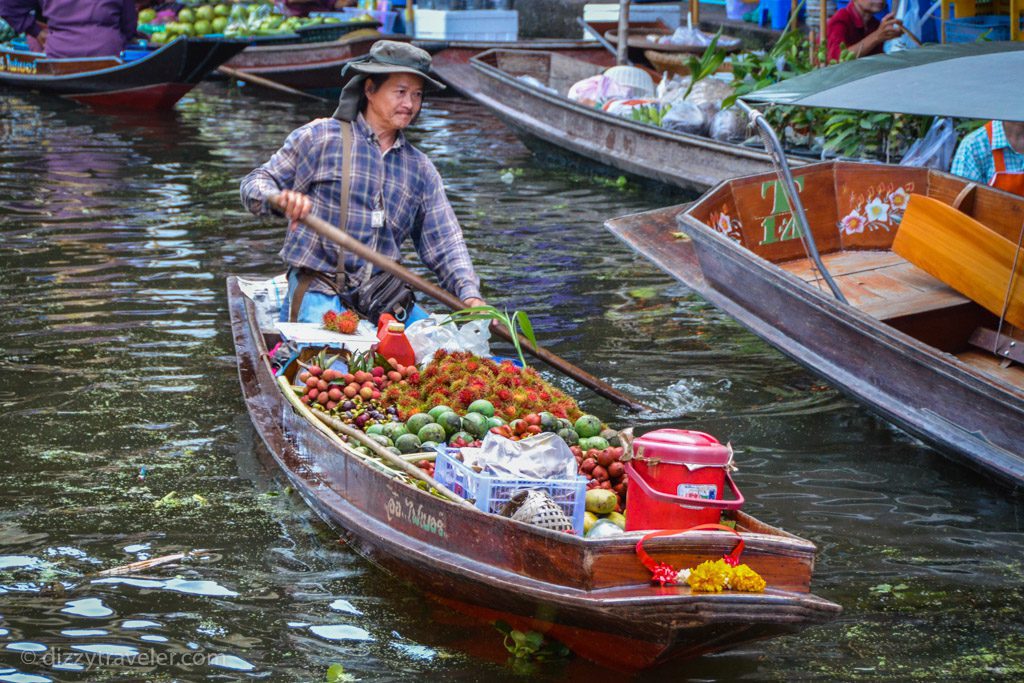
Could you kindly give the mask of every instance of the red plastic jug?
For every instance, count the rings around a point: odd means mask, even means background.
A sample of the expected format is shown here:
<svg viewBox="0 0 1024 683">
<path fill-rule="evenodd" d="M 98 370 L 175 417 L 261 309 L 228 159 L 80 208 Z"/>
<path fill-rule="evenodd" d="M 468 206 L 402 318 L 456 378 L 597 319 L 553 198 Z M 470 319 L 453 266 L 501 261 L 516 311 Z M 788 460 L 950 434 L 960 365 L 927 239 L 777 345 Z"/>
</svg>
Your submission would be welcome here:
<svg viewBox="0 0 1024 683">
<path fill-rule="evenodd" d="M 407 366 L 415 364 L 415 353 L 404 333 L 405 325 L 396 321 L 389 314 L 383 314 L 378 323 L 378 336 L 377 353 L 381 355 L 386 359 L 395 359 L 399 364 Z M 384 319 L 390 317 L 390 322 Z"/>
<path fill-rule="evenodd" d="M 663 428 L 644 435 L 633 441 L 633 458 L 625 463 L 629 486 L 626 520 L 626 530 L 683 529 L 700 524 L 717 523 L 722 509 L 739 509 L 745 500 L 728 472 L 732 459 L 732 449 L 718 441 L 712 436 L 702 432 Z M 722 500 L 726 482 L 733 493 L 734 500 Z"/>
</svg>

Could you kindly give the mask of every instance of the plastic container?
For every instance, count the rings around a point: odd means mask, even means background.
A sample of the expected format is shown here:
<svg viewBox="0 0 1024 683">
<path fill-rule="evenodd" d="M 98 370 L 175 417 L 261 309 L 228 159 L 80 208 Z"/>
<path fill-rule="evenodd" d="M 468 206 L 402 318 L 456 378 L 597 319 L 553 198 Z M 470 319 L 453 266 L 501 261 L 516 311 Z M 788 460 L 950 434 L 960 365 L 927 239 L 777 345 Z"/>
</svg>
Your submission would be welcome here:
<svg viewBox="0 0 1024 683">
<path fill-rule="evenodd" d="M 982 15 L 971 17 L 953 18 L 946 21 L 945 25 L 946 31 L 946 42 L 951 43 L 973 43 L 983 36 L 992 41 L 1010 41 L 1010 17 L 1001 15 Z"/>
<path fill-rule="evenodd" d="M 653 96 L 655 91 L 653 80 L 647 72 L 640 68 L 632 66 L 619 65 L 608 68 L 603 74 L 620 85 L 631 89 L 633 97 L 644 98 Z"/>
<path fill-rule="evenodd" d="M 435 463 L 434 478 L 457 494 L 471 501 L 477 509 L 498 514 L 504 506 L 517 492 L 528 489 L 543 489 L 572 521 L 574 532 L 582 537 L 585 507 L 586 478 L 578 477 L 571 479 L 524 479 L 500 478 L 476 472 L 451 456 L 455 450 L 442 445 L 437 447 L 437 456 Z"/>
<path fill-rule="evenodd" d="M 385 320 L 385 316 L 381 316 L 378 326 L 378 337 L 380 341 L 377 346 L 377 353 L 381 355 L 386 359 L 394 359 L 399 363 L 406 366 L 415 364 L 415 353 L 404 332 L 405 328 L 404 324 L 397 322 L 389 315 L 385 314 L 390 321 Z"/>
<path fill-rule="evenodd" d="M 733 20 L 743 20 L 744 15 L 749 12 L 756 10 L 758 6 L 758 2 L 744 2 L 741 0 L 726 0 L 725 6 L 727 18 Z"/>
<path fill-rule="evenodd" d="M 728 472 L 732 459 L 732 450 L 706 433 L 686 430 L 661 429 L 649 433 L 633 441 L 633 458 L 625 463 L 629 482 L 626 522 L 626 530 L 684 529 L 701 524 L 717 523 L 723 509 L 739 509 L 745 501 Z M 733 493 L 734 500 L 722 500 L 726 483 Z"/>
<path fill-rule="evenodd" d="M 444 40 L 515 41 L 518 37 L 518 12 L 514 10 L 456 10 L 424 9 L 415 14 L 415 37 L 419 39 Z"/>
</svg>

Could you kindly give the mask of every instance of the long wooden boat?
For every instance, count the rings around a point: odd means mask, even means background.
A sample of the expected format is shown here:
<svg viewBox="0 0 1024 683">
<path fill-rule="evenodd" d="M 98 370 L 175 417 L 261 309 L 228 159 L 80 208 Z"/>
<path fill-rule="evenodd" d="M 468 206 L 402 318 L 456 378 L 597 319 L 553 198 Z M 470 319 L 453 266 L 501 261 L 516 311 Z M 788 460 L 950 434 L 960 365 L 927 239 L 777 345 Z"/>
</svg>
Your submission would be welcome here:
<svg viewBox="0 0 1024 683">
<path fill-rule="evenodd" d="M 602 72 L 601 67 L 550 52 L 502 50 L 492 50 L 470 59 L 479 79 L 479 93 L 473 98 L 489 109 L 518 135 L 528 146 L 545 150 L 553 148 L 635 175 L 699 193 L 737 174 L 759 173 L 771 169 L 770 157 L 761 149 L 668 130 L 619 117 L 568 99 L 565 95 L 575 82 Z M 520 80 L 518 76 L 531 76 L 559 93 L 547 92 Z M 793 157 L 789 162 L 796 168 L 806 161 Z"/>
<path fill-rule="evenodd" d="M 243 41 L 181 37 L 138 59 L 125 61 L 118 57 L 50 59 L 45 54 L 0 48 L 0 86 L 26 89 L 55 94 L 90 106 L 122 109 L 153 110 L 170 108 L 208 74 L 243 50 L 247 43 Z"/>
<path fill-rule="evenodd" d="M 366 54 L 375 41 L 382 39 L 408 41 L 410 37 L 402 35 L 386 35 L 372 29 L 361 29 L 344 35 L 337 40 L 318 43 L 294 43 L 271 45 L 252 45 L 226 63 L 227 67 L 267 79 L 295 89 L 306 91 L 328 91 L 341 89 L 341 70 L 348 61 Z"/>
<path fill-rule="evenodd" d="M 1007 280 L 1018 282 L 1008 311 L 1020 306 L 1020 276 L 996 278 L 994 302 L 984 305 L 964 294 L 995 275 L 993 267 L 971 269 L 972 244 L 1001 243 L 1004 261 L 1012 260 L 1024 217 L 1024 199 L 940 172 L 888 165 L 833 162 L 806 166 L 793 174 L 823 263 L 849 303 L 840 302 L 825 285 L 805 252 L 788 203 L 774 174 L 753 175 L 724 182 L 688 208 L 675 207 L 613 220 L 606 224 L 621 239 L 774 346 L 896 424 L 938 448 L 950 457 L 1017 487 L 1024 481 L 1024 358 L 1003 324 L 1001 338 L 996 337 Z M 904 221 L 909 196 L 920 195 L 957 208 L 945 223 L 975 222 L 981 225 L 950 263 L 937 269 L 927 247 L 940 248 L 949 240 L 936 231 L 912 248 L 900 248 L 908 234 L 922 234 L 916 221 Z M 916 197 L 912 206 L 936 204 Z"/>
<path fill-rule="evenodd" d="M 585 539 L 528 525 L 436 497 L 368 463 L 359 453 L 335 442 L 293 409 L 282 392 L 267 359 L 267 348 L 279 341 L 276 332 L 260 329 L 255 303 L 244 294 L 236 277 L 227 282 L 229 308 L 243 395 L 253 423 L 268 451 L 312 509 L 342 532 L 353 548 L 375 563 L 458 610 L 488 620 L 503 619 L 516 628 L 536 630 L 558 640 L 583 657 L 617 669 L 642 669 L 675 659 L 702 655 L 754 640 L 792 632 L 833 618 L 841 608 L 808 592 L 815 558 L 813 544 L 739 513 L 734 517 L 746 547 L 742 559 L 769 583 L 765 593 L 691 593 L 688 587 L 657 587 L 634 551 L 642 531 L 602 540 Z M 655 558 L 681 568 L 720 557 L 734 548 L 737 537 L 722 531 L 702 531 L 650 540 L 645 547 Z"/>
</svg>

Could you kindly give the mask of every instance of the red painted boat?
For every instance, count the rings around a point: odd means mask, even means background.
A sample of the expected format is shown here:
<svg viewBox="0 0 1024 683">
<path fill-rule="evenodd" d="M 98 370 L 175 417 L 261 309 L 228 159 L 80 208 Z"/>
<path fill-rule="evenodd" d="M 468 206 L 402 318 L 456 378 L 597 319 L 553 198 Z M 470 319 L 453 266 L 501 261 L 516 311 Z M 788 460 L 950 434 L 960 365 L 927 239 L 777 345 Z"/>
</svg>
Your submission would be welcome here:
<svg viewBox="0 0 1024 683">
<path fill-rule="evenodd" d="M 48 58 L 45 54 L 0 48 L 0 86 L 27 89 L 54 94 L 95 107 L 142 110 L 168 109 L 212 71 L 246 47 L 246 41 L 194 38 L 179 38 L 174 41 L 138 59 L 126 61 L 118 57 L 102 57 L 59 59 Z"/>
<path fill-rule="evenodd" d="M 305 501 L 363 556 L 446 605 L 486 621 L 503 620 L 515 628 L 538 631 L 565 644 L 578 655 L 617 670 L 639 670 L 734 647 L 750 641 L 794 632 L 837 616 L 840 606 L 809 593 L 815 550 L 813 544 L 738 512 L 730 513 L 746 546 L 741 559 L 768 581 L 763 593 L 695 593 L 687 586 L 658 586 L 636 555 L 636 545 L 645 532 L 630 532 L 610 538 L 586 539 L 533 526 L 432 495 L 380 462 L 359 453 L 307 414 L 309 409 L 286 397 L 268 361 L 267 349 L 280 340 L 267 314 L 257 314 L 257 304 L 243 293 L 239 278 L 228 277 L 228 303 L 243 395 L 254 426 L 270 455 Z M 656 559 L 681 568 L 720 558 L 734 549 L 737 535 L 722 530 L 693 532 L 650 539 L 644 546 Z M 293 362 L 283 374 L 292 381 L 299 367 Z"/>
</svg>

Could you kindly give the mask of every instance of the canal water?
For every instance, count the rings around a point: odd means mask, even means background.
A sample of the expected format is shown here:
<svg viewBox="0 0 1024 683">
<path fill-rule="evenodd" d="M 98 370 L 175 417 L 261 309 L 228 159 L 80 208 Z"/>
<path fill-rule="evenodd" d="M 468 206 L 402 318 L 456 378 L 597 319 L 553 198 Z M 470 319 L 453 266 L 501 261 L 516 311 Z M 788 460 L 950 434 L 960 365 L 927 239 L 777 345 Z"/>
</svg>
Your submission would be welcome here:
<svg viewBox="0 0 1024 683">
<path fill-rule="evenodd" d="M 0 99 L 0 434 L 0 681 L 227 680 L 319 681 L 335 663 L 359 680 L 622 680 L 619 676 L 573 657 L 538 663 L 510 661 L 498 631 L 447 612 L 354 554 L 263 463 L 239 392 L 223 282 L 229 273 L 273 274 L 284 225 L 249 217 L 238 204 L 238 180 L 279 146 L 289 131 L 331 108 L 256 98 L 218 84 L 205 84 L 167 116 L 100 115 L 35 95 L 3 93 Z M 632 416 L 561 377 L 549 377 L 614 426 L 699 428 L 735 445 L 747 511 L 818 544 L 814 592 L 843 605 L 844 615 L 826 626 L 650 673 L 643 680 L 1020 680 L 1024 675 L 1024 538 L 1020 500 L 876 418 L 773 350 L 617 242 L 601 225 L 606 218 L 684 200 L 669 192 L 536 160 L 497 120 L 465 101 L 430 102 L 413 137 L 440 167 L 490 301 L 529 313 L 541 341 L 555 352 L 658 408 L 654 415 Z M 210 550 L 202 557 L 124 575 L 98 576 L 101 570 L 199 548 Z"/>
</svg>

